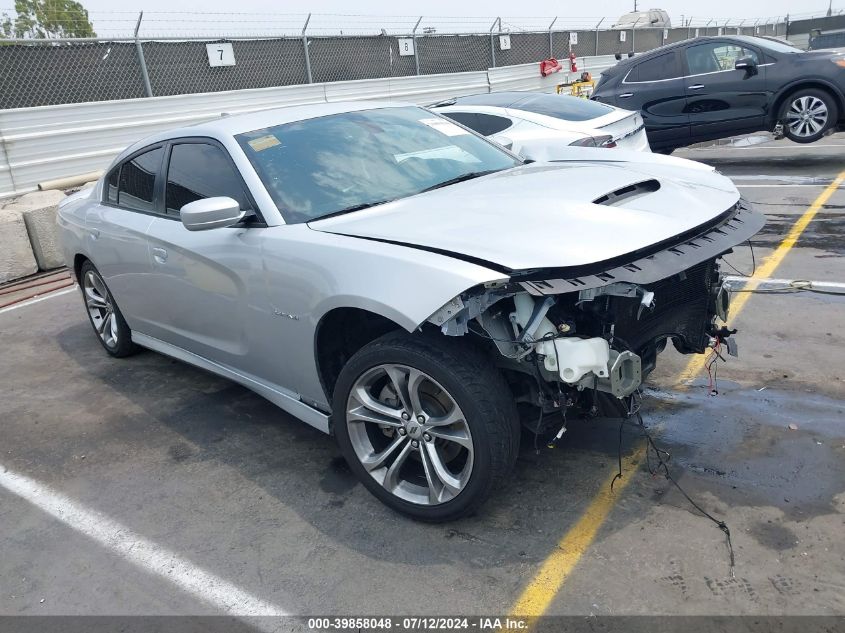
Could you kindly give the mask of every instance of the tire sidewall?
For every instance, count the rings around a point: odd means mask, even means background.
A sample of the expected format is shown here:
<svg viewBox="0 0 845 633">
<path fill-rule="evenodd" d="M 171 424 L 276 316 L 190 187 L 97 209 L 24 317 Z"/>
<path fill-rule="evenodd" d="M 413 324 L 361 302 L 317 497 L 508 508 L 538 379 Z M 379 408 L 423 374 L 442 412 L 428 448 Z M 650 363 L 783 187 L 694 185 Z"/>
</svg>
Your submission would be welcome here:
<svg viewBox="0 0 845 633">
<path fill-rule="evenodd" d="M 131 340 L 131 332 L 109 288 L 102 276 L 94 265 L 89 261 L 85 261 L 82 265 L 80 269 L 79 279 L 85 311 L 97 339 L 106 352 L 115 357 L 123 357 L 132 353 L 137 349 Z M 99 277 L 102 282 L 112 306 L 117 323 L 118 337 L 117 345 L 113 347 L 109 347 L 97 332 L 92 318 L 87 305 L 84 290 L 84 278 L 88 272 L 92 272 Z"/>
<path fill-rule="evenodd" d="M 341 451 L 353 472 L 369 491 L 391 508 L 423 521 L 445 521 L 465 514 L 470 506 L 475 507 L 486 498 L 492 486 L 492 443 L 485 430 L 484 413 L 453 372 L 412 348 L 394 347 L 385 345 L 367 346 L 354 355 L 343 368 L 334 389 L 332 422 L 335 436 Z M 447 391 L 464 413 L 472 437 L 474 449 L 472 474 L 464 489 L 453 500 L 434 506 L 423 506 L 406 501 L 395 496 L 380 485 L 361 464 L 350 440 L 345 417 L 349 393 L 356 380 L 366 371 L 379 365 L 391 363 L 402 364 L 423 371 L 436 381 Z"/>
<path fill-rule="evenodd" d="M 792 93 L 784 100 L 779 116 L 779 120 L 783 126 L 783 133 L 786 138 L 793 142 L 806 144 L 814 142 L 820 139 L 836 124 L 839 115 L 837 105 L 835 100 L 830 94 L 823 90 L 807 88 L 799 90 Z M 793 103 L 798 99 L 805 96 L 813 96 L 823 101 L 827 107 L 828 113 L 828 118 L 822 130 L 811 136 L 805 137 L 796 136 L 792 134 L 786 121 L 786 115 Z"/>
</svg>

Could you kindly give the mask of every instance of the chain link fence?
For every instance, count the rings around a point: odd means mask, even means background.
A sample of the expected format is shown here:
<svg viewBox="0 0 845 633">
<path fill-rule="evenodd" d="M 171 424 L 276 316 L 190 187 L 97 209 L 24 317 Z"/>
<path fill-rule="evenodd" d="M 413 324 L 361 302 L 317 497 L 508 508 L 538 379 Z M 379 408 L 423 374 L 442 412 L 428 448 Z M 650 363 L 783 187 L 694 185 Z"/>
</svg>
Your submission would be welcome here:
<svg viewBox="0 0 845 633">
<path fill-rule="evenodd" d="M 36 40 L 32 39 L 0 39 L 0 109 L 233 90 L 325 82 L 485 70 L 492 67 L 536 63 L 551 56 L 563 60 L 572 52 L 578 57 L 618 54 L 624 56 L 697 36 L 731 34 L 785 36 L 788 28 L 785 21 L 744 21 L 734 25 L 688 21 L 688 26 L 668 29 L 657 28 L 609 29 L 579 27 L 556 29 L 543 18 L 536 18 L 533 30 L 512 30 L 512 22 L 498 18 L 490 22 L 466 17 L 459 25 L 476 31 L 445 33 L 433 17 L 421 28 L 422 18 L 396 18 L 377 34 L 363 34 L 364 28 L 352 24 L 340 29 L 344 34 L 324 34 L 330 27 L 314 26 L 309 15 L 298 34 L 292 20 L 274 36 L 184 37 L 175 36 Z"/>
</svg>

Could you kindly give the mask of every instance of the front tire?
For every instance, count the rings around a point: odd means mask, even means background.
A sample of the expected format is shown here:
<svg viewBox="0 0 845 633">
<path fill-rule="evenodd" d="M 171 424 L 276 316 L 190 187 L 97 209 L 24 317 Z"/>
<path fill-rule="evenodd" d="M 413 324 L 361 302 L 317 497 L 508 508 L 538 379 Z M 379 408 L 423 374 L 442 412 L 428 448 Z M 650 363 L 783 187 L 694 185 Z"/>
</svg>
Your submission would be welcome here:
<svg viewBox="0 0 845 633">
<path fill-rule="evenodd" d="M 830 94 L 822 90 L 814 89 L 804 89 L 789 95 L 782 105 L 779 115 L 779 119 L 782 123 L 784 136 L 793 142 L 802 143 L 811 143 L 821 138 L 838 121 L 838 111 L 836 102 Z"/>
<path fill-rule="evenodd" d="M 79 280 L 89 320 L 100 343 L 111 356 L 118 357 L 125 357 L 135 353 L 138 349 L 131 339 L 131 331 L 99 272 L 90 261 L 85 261 L 80 268 Z"/>
<path fill-rule="evenodd" d="M 435 522 L 450 521 L 474 512 L 511 471 L 518 452 L 519 426 L 515 404 L 505 380 L 482 353 L 458 340 L 444 340 L 438 335 L 413 335 L 393 331 L 360 349 L 342 369 L 333 393 L 333 428 L 341 451 L 353 472 L 370 492 L 392 509 L 420 520 Z"/>
</svg>

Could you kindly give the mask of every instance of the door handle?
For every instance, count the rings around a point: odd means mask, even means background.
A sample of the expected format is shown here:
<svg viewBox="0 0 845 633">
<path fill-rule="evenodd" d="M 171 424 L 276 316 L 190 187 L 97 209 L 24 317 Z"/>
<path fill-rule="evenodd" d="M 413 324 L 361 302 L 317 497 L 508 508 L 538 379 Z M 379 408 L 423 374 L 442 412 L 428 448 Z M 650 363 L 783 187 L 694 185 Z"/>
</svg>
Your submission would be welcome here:
<svg viewBox="0 0 845 633">
<path fill-rule="evenodd" d="M 626 93 L 623 93 L 619 95 L 619 98 L 627 98 L 632 97 L 634 93 L 630 92 Z"/>
<path fill-rule="evenodd" d="M 690 90 L 699 90 L 704 88 L 704 85 L 702 84 L 695 84 L 687 87 Z"/>
<path fill-rule="evenodd" d="M 166 263 L 167 257 L 167 251 L 162 248 L 153 248 L 152 250 L 153 256 L 157 263 L 162 264 Z"/>
</svg>

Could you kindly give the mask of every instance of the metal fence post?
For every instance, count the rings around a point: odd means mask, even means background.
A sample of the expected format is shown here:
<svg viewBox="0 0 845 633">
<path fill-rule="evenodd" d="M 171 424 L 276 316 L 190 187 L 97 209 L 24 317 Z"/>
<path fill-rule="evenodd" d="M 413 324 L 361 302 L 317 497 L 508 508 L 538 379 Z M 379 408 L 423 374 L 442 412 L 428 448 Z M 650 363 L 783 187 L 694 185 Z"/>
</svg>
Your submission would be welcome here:
<svg viewBox="0 0 845 633">
<path fill-rule="evenodd" d="M 147 97 L 153 97 L 153 94 L 143 51 L 142 45 L 138 37 L 139 31 L 143 16 L 143 11 L 141 11 L 134 31 L 134 37 L 137 55 L 145 91 Z"/>
<path fill-rule="evenodd" d="M 636 52 L 636 36 L 635 38 L 636 28 L 638 23 L 640 19 L 639 16 L 632 27 L 631 48 L 631 52 L 634 53 Z"/>
<path fill-rule="evenodd" d="M 412 34 L 412 38 L 414 49 L 414 56 L 416 71 L 416 75 L 420 75 L 419 50 L 417 46 L 417 40 L 416 36 L 417 30 L 424 16 L 420 16 L 413 29 Z"/>
<path fill-rule="evenodd" d="M 307 17 L 301 33 L 304 54 L 304 58 L 306 70 L 307 80 L 309 84 L 313 83 L 310 59 L 308 39 L 306 33 L 311 16 L 310 12 Z"/>
<path fill-rule="evenodd" d="M 598 56 L 599 54 L 599 27 L 603 22 L 605 18 L 601 18 L 599 22 L 596 24 L 595 31 L 595 55 Z"/>
<path fill-rule="evenodd" d="M 494 41 L 493 30 L 496 26 L 498 22 L 500 31 L 501 27 L 501 17 L 495 19 L 491 26 L 490 31 L 490 42 L 492 63 L 491 67 L 496 68 L 496 61 Z"/>
<path fill-rule="evenodd" d="M 553 42 L 553 33 L 552 29 L 554 25 L 558 18 L 557 15 L 549 26 L 548 30 L 549 32 L 549 56 L 550 58 L 554 57 Z"/>
</svg>

